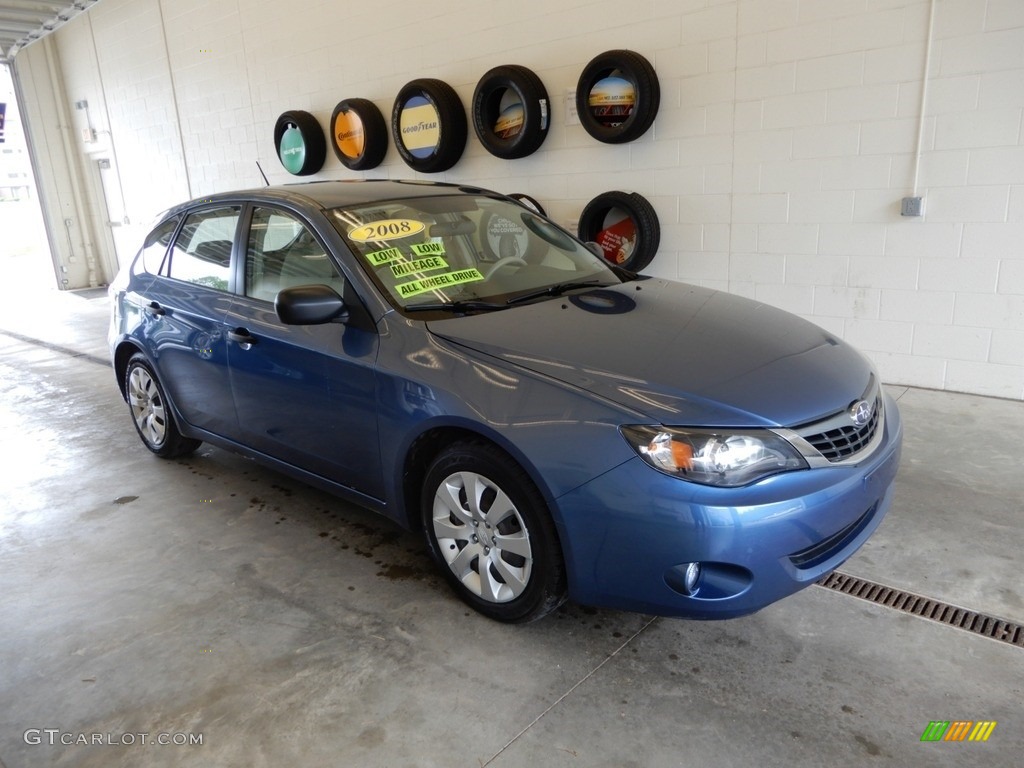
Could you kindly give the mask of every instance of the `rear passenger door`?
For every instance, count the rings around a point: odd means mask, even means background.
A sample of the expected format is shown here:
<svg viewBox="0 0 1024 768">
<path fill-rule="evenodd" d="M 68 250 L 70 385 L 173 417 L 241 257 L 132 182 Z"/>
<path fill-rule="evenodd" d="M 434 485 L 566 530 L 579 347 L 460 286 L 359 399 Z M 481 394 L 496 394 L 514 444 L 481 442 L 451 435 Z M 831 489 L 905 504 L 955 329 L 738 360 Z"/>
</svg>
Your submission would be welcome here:
<svg viewBox="0 0 1024 768">
<path fill-rule="evenodd" d="M 376 411 L 374 366 L 378 341 L 376 332 L 338 323 L 307 326 L 287 326 L 278 319 L 273 302 L 279 290 L 296 285 L 323 284 L 346 296 L 346 281 L 310 225 L 291 211 L 268 206 L 253 206 L 248 230 L 241 241 L 245 247 L 244 282 L 228 312 L 228 357 L 232 386 L 243 442 L 263 453 L 376 498 L 382 497 Z"/>
<path fill-rule="evenodd" d="M 151 301 L 143 308 L 149 317 L 146 332 L 146 343 L 168 395 L 184 420 L 190 424 L 218 435 L 234 437 L 237 425 L 227 366 L 227 341 L 224 320 L 231 303 L 233 286 L 231 258 L 242 206 L 224 205 L 191 211 L 187 214 L 146 296 Z"/>
</svg>

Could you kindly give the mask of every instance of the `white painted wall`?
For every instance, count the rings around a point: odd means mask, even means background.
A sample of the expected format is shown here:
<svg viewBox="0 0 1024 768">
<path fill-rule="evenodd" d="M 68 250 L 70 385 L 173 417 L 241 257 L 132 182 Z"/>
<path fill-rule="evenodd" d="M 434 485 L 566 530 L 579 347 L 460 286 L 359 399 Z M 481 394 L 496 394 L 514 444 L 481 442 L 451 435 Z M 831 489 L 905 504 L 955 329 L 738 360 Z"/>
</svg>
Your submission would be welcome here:
<svg viewBox="0 0 1024 768">
<path fill-rule="evenodd" d="M 495 159 L 471 136 L 465 155 L 451 171 L 431 177 L 532 194 L 560 223 L 569 224 L 593 195 L 612 189 L 635 190 L 652 200 L 663 225 L 661 252 L 646 271 L 747 295 L 802 315 L 856 344 L 873 359 L 888 382 L 1023 399 L 1024 388 L 1024 0 L 936 0 L 919 181 L 927 212 L 922 219 L 901 218 L 898 204 L 913 188 L 930 0 L 591 0 L 488 2 L 383 0 L 373 3 L 303 0 L 104 0 L 56 32 L 69 99 L 105 105 L 93 118 L 112 138 L 131 222 L 144 221 L 177 199 L 261 183 L 255 164 L 258 158 L 274 183 L 292 180 L 275 158 L 272 136 L 274 120 L 285 109 L 308 109 L 325 125 L 341 98 L 369 97 L 389 118 L 394 94 L 413 77 L 437 77 L 450 82 L 468 105 L 478 78 L 490 67 L 513 62 L 537 71 L 553 100 L 553 126 L 540 152 L 515 162 Z M 589 58 L 611 48 L 633 48 L 654 62 L 662 87 L 662 108 L 651 132 L 630 145 L 602 145 L 566 119 L 565 98 Z M 382 167 L 362 174 L 346 170 L 331 153 L 319 178 L 415 177 L 391 147 Z"/>
</svg>

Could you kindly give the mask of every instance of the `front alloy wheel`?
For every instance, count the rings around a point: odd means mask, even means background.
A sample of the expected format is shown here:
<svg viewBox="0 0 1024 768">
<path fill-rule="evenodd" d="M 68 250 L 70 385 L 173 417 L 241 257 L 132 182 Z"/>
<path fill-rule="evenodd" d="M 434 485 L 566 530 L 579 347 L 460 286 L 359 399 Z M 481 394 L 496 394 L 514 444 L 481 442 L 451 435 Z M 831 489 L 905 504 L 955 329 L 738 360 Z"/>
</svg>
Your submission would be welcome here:
<svg viewBox="0 0 1024 768">
<path fill-rule="evenodd" d="M 543 499 L 525 472 L 495 447 L 486 443 L 468 442 L 450 446 L 437 457 L 429 469 L 423 491 L 424 527 L 429 550 L 460 597 L 476 610 L 496 620 L 516 623 L 539 619 L 562 603 L 566 594 L 564 567 L 557 536 Z"/>
<path fill-rule="evenodd" d="M 440 551 L 451 571 L 461 584 L 478 597 L 493 603 L 505 603 L 520 596 L 529 582 L 533 561 L 529 532 L 515 506 L 504 492 L 489 479 L 477 473 L 464 471 L 452 474 L 442 482 L 436 493 L 432 513 L 433 531 Z"/>
</svg>

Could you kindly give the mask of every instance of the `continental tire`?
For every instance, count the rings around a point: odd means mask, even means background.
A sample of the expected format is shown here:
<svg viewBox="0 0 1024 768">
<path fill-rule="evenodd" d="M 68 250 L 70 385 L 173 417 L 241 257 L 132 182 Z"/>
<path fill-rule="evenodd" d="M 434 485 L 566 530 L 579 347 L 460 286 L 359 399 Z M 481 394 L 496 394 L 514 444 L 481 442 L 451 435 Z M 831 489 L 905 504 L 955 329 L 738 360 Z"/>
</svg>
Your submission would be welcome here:
<svg viewBox="0 0 1024 768">
<path fill-rule="evenodd" d="M 523 193 L 512 193 L 506 196 L 516 201 L 528 209 L 543 216 L 546 216 L 546 212 L 542 205 L 537 200 L 530 196 Z"/>
<path fill-rule="evenodd" d="M 275 124 L 274 135 L 275 146 L 279 159 L 286 170 L 294 175 L 302 176 L 314 174 L 321 169 L 326 159 L 326 142 L 322 128 L 314 116 L 306 111 L 293 110 L 282 113 Z"/>
<path fill-rule="evenodd" d="M 332 115 L 330 124 L 332 140 L 331 145 L 335 154 L 344 166 L 353 171 L 369 170 L 380 165 L 386 155 L 388 143 L 388 127 L 382 114 L 374 103 L 366 99 L 353 98 L 343 100 L 336 105 Z"/>
<path fill-rule="evenodd" d="M 654 122 L 660 103 L 660 88 L 658 79 L 653 67 L 648 60 L 639 54 L 628 50 L 611 50 L 597 56 L 585 67 L 579 79 L 576 92 L 576 104 L 580 121 L 586 131 L 598 141 L 614 144 L 632 141 L 643 135 Z"/>
<path fill-rule="evenodd" d="M 534 153 L 545 140 L 549 125 L 549 100 L 545 87 L 536 74 L 525 67 L 514 65 L 502 65 L 489 70 L 479 81 L 474 92 L 472 104 L 473 127 L 481 143 L 491 154 L 503 159 L 517 159 Z"/>
<path fill-rule="evenodd" d="M 578 237 L 585 242 L 595 242 L 600 245 L 605 259 L 611 264 L 633 272 L 638 272 L 649 264 L 656 254 L 660 241 L 660 224 L 656 213 L 650 203 L 639 194 L 619 191 L 611 191 L 599 195 L 589 202 L 581 214 L 578 226 Z"/>
<path fill-rule="evenodd" d="M 434 79 L 417 79 L 406 84 L 397 94 L 392 112 L 391 129 L 395 145 L 404 162 L 414 170 L 426 173 L 444 172 L 456 164 L 464 151 L 468 131 L 465 111 L 454 89 L 445 82 Z"/>
</svg>

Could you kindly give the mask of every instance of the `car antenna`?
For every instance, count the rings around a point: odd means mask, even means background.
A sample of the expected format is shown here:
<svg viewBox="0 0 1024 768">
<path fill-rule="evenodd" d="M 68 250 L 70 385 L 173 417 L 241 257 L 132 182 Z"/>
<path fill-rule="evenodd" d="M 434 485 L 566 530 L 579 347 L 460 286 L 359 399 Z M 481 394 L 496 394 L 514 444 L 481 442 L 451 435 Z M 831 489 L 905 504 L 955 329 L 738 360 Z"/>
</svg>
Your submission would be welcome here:
<svg viewBox="0 0 1024 768">
<path fill-rule="evenodd" d="M 260 165 L 259 161 L 257 159 L 256 163 L 262 177 L 265 183 L 265 185 L 269 187 L 270 185 L 268 180 Z"/>
</svg>

